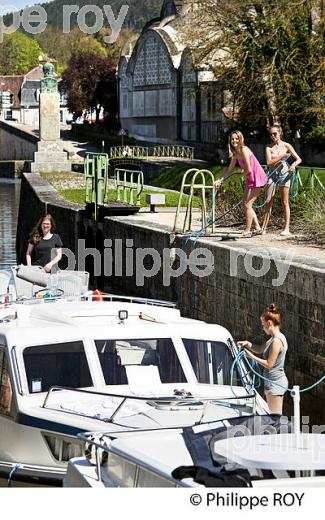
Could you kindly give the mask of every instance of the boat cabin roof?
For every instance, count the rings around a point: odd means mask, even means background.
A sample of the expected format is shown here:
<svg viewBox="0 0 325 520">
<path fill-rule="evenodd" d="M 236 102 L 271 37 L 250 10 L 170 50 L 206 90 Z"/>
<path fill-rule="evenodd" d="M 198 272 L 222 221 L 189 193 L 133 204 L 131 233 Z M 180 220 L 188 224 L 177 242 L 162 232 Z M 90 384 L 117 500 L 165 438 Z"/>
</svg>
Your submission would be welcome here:
<svg viewBox="0 0 325 520">
<path fill-rule="evenodd" d="M 139 338 L 143 337 L 150 338 L 178 336 L 186 338 L 214 340 L 226 342 L 230 335 L 223 327 L 181 317 L 179 310 L 171 308 L 157 307 L 142 304 L 123 302 L 59 302 L 16 305 L 1 310 L 2 323 L 0 323 L 0 334 L 5 336 L 9 344 L 20 346 L 43 344 L 45 342 L 56 343 L 64 341 L 80 340 L 84 338 Z M 127 318 L 122 320 L 119 316 L 120 311 L 127 311 Z M 204 329 L 197 327 L 199 323 L 204 324 Z M 9 319 L 16 314 L 16 319 Z M 3 321 L 8 317 L 8 321 Z"/>
</svg>

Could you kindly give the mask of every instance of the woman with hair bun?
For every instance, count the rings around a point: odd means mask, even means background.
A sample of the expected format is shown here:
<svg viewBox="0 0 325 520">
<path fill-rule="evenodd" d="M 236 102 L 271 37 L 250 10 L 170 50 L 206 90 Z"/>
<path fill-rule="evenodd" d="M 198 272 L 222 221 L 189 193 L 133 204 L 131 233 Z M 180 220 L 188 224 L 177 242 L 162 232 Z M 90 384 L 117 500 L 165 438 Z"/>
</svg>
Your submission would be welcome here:
<svg viewBox="0 0 325 520">
<path fill-rule="evenodd" d="M 283 402 L 284 395 L 288 388 L 288 381 L 284 369 L 285 358 L 288 347 L 286 337 L 280 331 L 281 321 L 281 317 L 276 304 L 272 303 L 269 307 L 267 311 L 260 317 L 263 330 L 270 338 L 266 343 L 261 346 L 254 345 L 248 341 L 238 341 L 238 346 L 245 349 L 246 355 L 258 363 L 265 369 L 263 374 L 266 379 L 264 382 L 265 393 L 270 413 L 278 414 L 282 414 Z M 263 355 L 261 358 L 255 355 L 252 352 Z"/>
</svg>

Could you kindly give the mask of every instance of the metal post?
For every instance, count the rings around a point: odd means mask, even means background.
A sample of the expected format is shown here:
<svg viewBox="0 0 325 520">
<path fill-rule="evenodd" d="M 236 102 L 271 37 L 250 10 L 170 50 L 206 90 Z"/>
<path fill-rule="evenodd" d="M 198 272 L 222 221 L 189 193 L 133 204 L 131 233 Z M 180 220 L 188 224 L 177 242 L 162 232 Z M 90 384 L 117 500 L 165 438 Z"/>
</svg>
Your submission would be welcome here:
<svg viewBox="0 0 325 520">
<path fill-rule="evenodd" d="M 130 177 L 130 191 L 129 204 L 132 205 L 133 205 L 133 191 L 134 193 L 133 186 L 133 172 L 132 170 Z"/>
<path fill-rule="evenodd" d="M 295 385 L 291 394 L 293 399 L 294 409 L 294 429 L 295 443 L 297 449 L 300 445 L 301 440 L 300 433 L 300 387 L 297 385 Z"/>
<path fill-rule="evenodd" d="M 311 190 L 314 190 L 314 179 L 315 173 L 313 167 L 311 170 L 311 179 L 310 177 L 311 183 Z"/>
</svg>

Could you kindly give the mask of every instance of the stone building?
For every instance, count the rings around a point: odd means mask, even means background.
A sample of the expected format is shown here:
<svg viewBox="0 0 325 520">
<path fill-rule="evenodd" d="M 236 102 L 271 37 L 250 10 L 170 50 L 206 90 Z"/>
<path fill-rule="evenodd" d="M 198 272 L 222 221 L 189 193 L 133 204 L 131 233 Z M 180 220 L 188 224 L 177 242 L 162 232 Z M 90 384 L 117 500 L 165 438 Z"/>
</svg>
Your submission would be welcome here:
<svg viewBox="0 0 325 520">
<path fill-rule="evenodd" d="M 46 61 L 42 60 L 39 65 L 23 75 L 7 76 L 0 76 L 0 92 L 5 91 L 11 93 L 11 106 L 1 111 L 3 119 L 16 121 L 21 124 L 32 126 L 37 130 L 39 126 L 39 103 L 40 83 L 43 76 L 43 70 L 42 65 Z M 60 92 L 60 122 L 64 124 L 68 120 L 72 119 L 72 115 L 69 111 L 66 104 L 66 98 L 63 92 L 59 88 Z"/>
<path fill-rule="evenodd" d="M 150 21 L 144 28 L 140 36 L 135 42 L 131 42 L 121 55 L 118 68 L 119 111 L 121 126 L 128 131 L 129 135 L 143 141 L 162 143 L 181 142 L 191 144 L 215 144 L 227 125 L 227 120 L 222 110 L 224 105 L 223 94 L 209 65 L 195 63 L 190 49 L 181 41 L 180 30 L 186 11 L 199 3 L 186 0 L 163 0 L 160 18 Z"/>
</svg>

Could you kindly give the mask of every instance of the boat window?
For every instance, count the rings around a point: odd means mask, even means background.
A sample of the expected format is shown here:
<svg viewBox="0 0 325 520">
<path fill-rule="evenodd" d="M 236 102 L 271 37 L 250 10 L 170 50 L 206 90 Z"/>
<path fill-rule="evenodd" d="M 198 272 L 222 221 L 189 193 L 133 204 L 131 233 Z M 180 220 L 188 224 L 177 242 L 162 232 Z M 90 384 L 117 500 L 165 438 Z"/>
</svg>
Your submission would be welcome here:
<svg viewBox="0 0 325 520">
<path fill-rule="evenodd" d="M 0 345 L 0 414 L 7 415 L 12 415 L 12 401 L 13 403 L 12 387 L 11 376 L 10 378 L 8 363 L 6 355 L 4 348 Z"/>
<path fill-rule="evenodd" d="M 172 341 L 170 338 L 156 339 L 134 339 L 112 340 L 96 340 L 95 343 L 103 372 L 106 385 L 112 385 L 127 384 L 126 366 L 132 366 L 136 365 L 143 366 L 157 366 L 161 383 L 168 383 L 187 382 Z"/>
<path fill-rule="evenodd" d="M 183 339 L 183 341 L 194 371 L 197 378 L 200 383 L 210 383 L 224 385 L 230 385 L 230 370 L 233 360 L 232 356 L 227 345 L 222 342 L 214 342 L 205 340 Z M 233 385 L 240 385 L 237 371 L 235 368 L 234 373 Z"/>
<path fill-rule="evenodd" d="M 93 386 L 89 369 L 82 341 L 75 342 L 41 345 L 24 348 L 23 355 L 29 391 L 30 393 L 43 392 L 47 391 L 53 386 L 58 386 L 74 388 L 80 388 Z"/>
</svg>

